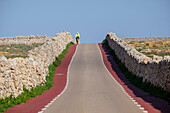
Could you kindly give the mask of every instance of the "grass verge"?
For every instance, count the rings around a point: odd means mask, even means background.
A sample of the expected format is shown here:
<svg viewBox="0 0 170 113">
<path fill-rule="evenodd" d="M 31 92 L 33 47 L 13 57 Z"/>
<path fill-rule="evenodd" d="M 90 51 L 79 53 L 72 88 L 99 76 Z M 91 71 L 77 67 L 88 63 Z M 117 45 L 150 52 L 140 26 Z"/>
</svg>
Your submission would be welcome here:
<svg viewBox="0 0 170 113">
<path fill-rule="evenodd" d="M 123 73 L 130 83 L 143 90 L 146 92 L 147 92 L 152 96 L 158 97 L 165 100 L 170 104 L 170 93 L 166 91 L 164 91 L 161 87 L 155 86 L 149 82 L 143 82 L 143 78 L 141 77 L 139 77 L 135 75 L 128 71 L 128 70 L 125 66 L 121 61 L 122 60 L 119 60 L 114 51 L 115 50 L 112 50 L 108 44 L 107 40 L 104 40 L 102 43 L 103 46 L 108 50 L 110 55 L 111 55 L 121 71 Z"/>
<path fill-rule="evenodd" d="M 0 112 L 3 112 L 9 108 L 10 108 L 18 104 L 22 103 L 26 103 L 26 101 L 33 97 L 35 97 L 42 94 L 44 91 L 50 89 L 52 86 L 53 88 L 53 79 L 55 71 L 55 68 L 61 64 L 61 59 L 64 58 L 64 57 L 68 50 L 70 45 L 75 44 L 72 42 L 68 44 L 67 44 L 66 48 L 63 51 L 58 57 L 57 59 L 56 57 L 56 61 L 52 62 L 54 63 L 49 65 L 51 66 L 48 67 L 49 72 L 49 76 L 46 76 L 46 81 L 45 85 L 39 85 L 31 89 L 30 91 L 28 90 L 24 87 L 23 88 L 24 92 L 17 97 L 15 99 L 12 94 L 11 96 L 10 97 L 6 97 L 5 99 L 0 99 Z"/>
</svg>

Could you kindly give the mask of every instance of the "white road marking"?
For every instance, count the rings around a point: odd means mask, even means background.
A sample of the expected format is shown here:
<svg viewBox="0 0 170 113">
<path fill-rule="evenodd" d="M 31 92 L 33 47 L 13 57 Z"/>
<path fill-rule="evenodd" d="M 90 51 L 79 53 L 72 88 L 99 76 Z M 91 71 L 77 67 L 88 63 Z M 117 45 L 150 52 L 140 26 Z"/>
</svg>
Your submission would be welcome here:
<svg viewBox="0 0 170 113">
<path fill-rule="evenodd" d="M 141 106 L 140 109 L 144 110 L 143 106 L 142 108 Z"/>
<path fill-rule="evenodd" d="M 43 111 L 39 111 L 38 113 L 43 113 Z"/>
<path fill-rule="evenodd" d="M 138 104 L 137 106 L 140 107 L 142 106 Z"/>
<path fill-rule="evenodd" d="M 51 101 L 50 100 L 50 104 L 49 102 L 45 107 L 41 109 L 42 110 L 37 113 L 43 113 L 43 111 L 44 111 L 57 99 L 65 92 L 68 86 L 69 82 L 69 73 L 70 67 L 76 54 L 78 49 L 78 45 L 77 44 L 76 50 L 72 58 L 68 67 L 67 76 L 67 80 L 66 85 L 63 91 L 58 95 Z"/>
<path fill-rule="evenodd" d="M 122 85 L 119 84 L 115 78 L 114 78 L 105 65 L 103 60 L 103 56 L 100 49 L 99 45 L 97 43 L 98 50 L 99 50 L 102 62 L 103 65 L 111 77 L 118 85 L 123 91 L 127 96 L 128 97 L 131 99 L 131 96 L 126 92 L 122 86 Z M 141 111 L 142 109 L 144 113 L 147 113 L 147 111 L 145 111 L 143 107 L 140 107 Z M 139 105 L 136 101 L 135 103 L 135 100 L 132 100 L 133 103 Z M 140 104 L 140 106 L 141 106 L 141 105 Z"/>
<path fill-rule="evenodd" d="M 46 108 L 43 108 L 42 111 L 46 110 Z"/>
<path fill-rule="evenodd" d="M 63 73 L 58 73 L 60 74 L 54 74 L 57 75 L 63 75 Z"/>
<path fill-rule="evenodd" d="M 136 102 L 133 103 L 138 105 L 138 103 Z"/>
</svg>

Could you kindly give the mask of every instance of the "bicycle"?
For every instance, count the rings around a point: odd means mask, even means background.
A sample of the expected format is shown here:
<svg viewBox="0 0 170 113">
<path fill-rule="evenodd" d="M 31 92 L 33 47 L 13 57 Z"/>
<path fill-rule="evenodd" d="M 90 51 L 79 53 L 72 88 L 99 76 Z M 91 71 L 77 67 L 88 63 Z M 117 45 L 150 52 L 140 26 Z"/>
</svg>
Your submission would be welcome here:
<svg viewBox="0 0 170 113">
<path fill-rule="evenodd" d="M 80 44 L 80 40 L 78 36 L 76 39 L 77 44 Z"/>
</svg>

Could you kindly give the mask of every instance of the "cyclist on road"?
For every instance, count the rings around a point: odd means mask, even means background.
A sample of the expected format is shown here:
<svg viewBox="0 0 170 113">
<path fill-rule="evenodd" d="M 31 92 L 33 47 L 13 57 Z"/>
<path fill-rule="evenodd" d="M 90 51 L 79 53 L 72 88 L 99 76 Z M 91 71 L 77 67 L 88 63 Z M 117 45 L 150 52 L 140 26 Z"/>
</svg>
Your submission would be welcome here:
<svg viewBox="0 0 170 113">
<path fill-rule="evenodd" d="M 76 34 L 76 36 L 75 34 L 77 44 L 81 43 L 79 41 L 80 35 L 78 31 Z"/>
</svg>

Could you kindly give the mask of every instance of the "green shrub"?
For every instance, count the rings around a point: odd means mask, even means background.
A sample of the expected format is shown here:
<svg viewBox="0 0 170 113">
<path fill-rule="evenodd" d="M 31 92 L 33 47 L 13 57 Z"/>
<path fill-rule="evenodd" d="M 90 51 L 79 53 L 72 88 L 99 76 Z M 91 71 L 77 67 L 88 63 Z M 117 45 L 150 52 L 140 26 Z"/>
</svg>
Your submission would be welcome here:
<svg viewBox="0 0 170 113">
<path fill-rule="evenodd" d="M 149 43 L 146 43 L 146 46 L 149 46 Z"/>
<path fill-rule="evenodd" d="M 164 43 L 160 41 L 156 43 L 162 45 Z"/>
<path fill-rule="evenodd" d="M 141 51 L 143 50 L 140 48 L 139 49 L 135 49 L 140 52 Z"/>
<path fill-rule="evenodd" d="M 144 43 L 146 41 L 139 41 L 139 43 Z"/>
<path fill-rule="evenodd" d="M 53 63 L 53 65 L 57 67 L 58 66 L 61 64 L 61 60 L 58 60 L 60 59 L 56 57 L 56 59 Z"/>
<path fill-rule="evenodd" d="M 135 41 L 131 41 L 127 44 L 134 44 Z"/>
</svg>

